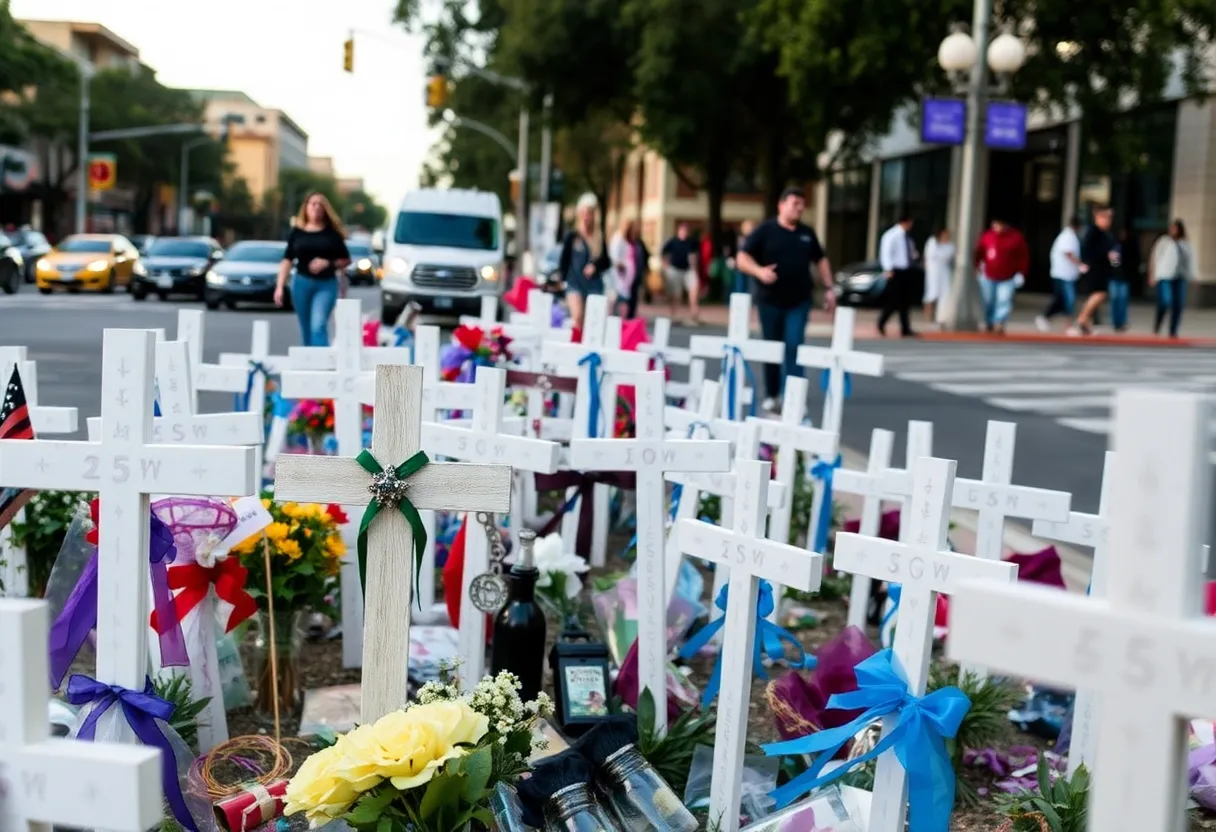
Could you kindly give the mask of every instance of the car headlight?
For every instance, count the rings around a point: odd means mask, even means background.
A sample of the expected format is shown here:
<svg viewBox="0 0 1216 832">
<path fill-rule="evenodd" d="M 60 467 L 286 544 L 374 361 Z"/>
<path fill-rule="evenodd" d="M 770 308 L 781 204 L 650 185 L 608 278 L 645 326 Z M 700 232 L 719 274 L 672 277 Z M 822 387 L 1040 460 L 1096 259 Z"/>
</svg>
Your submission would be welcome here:
<svg viewBox="0 0 1216 832">
<path fill-rule="evenodd" d="M 498 273 L 494 266 L 486 265 L 480 269 L 480 275 L 483 280 L 488 281 L 496 281 L 498 278 Z"/>
<path fill-rule="evenodd" d="M 875 282 L 875 276 L 868 274 L 854 274 L 848 279 L 847 284 L 850 289 L 861 291 L 869 289 Z"/>
<path fill-rule="evenodd" d="M 52 270 L 52 265 L 49 259 L 43 257 L 38 260 L 36 264 L 36 269 L 41 270 Z"/>
<path fill-rule="evenodd" d="M 189 269 L 186 273 L 188 277 L 196 277 L 205 274 L 208 268 L 204 265 L 200 265 Z"/>
<path fill-rule="evenodd" d="M 85 268 L 86 271 L 104 271 L 110 268 L 110 264 L 108 260 L 100 259 L 88 263 Z"/>
<path fill-rule="evenodd" d="M 372 269 L 372 261 L 367 258 L 363 258 L 358 260 L 356 264 L 357 269 L 361 271 L 367 271 Z"/>
<path fill-rule="evenodd" d="M 213 271 L 209 271 L 206 275 L 206 283 L 209 285 L 221 286 L 226 284 L 227 280 L 226 276 L 217 273 Z"/>
<path fill-rule="evenodd" d="M 402 258 L 393 258 L 388 261 L 388 273 L 395 274 L 407 275 L 410 270 L 410 263 Z"/>
<path fill-rule="evenodd" d="M 147 276 L 147 271 L 145 267 L 142 262 L 137 261 L 133 267 L 133 272 L 136 276 L 145 277 Z"/>
</svg>

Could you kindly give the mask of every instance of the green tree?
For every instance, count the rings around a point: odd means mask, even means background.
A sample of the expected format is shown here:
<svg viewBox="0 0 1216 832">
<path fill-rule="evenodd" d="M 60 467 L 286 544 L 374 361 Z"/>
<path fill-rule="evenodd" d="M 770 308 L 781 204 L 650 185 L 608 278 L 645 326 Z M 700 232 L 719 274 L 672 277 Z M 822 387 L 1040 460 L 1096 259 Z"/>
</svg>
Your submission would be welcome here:
<svg viewBox="0 0 1216 832">
<path fill-rule="evenodd" d="M 33 38 L 29 32 L 12 17 L 9 0 L 0 0 L 0 103 L 0 143 L 20 144 L 31 136 L 30 125 L 24 117 L 26 103 L 36 100 L 38 86 L 48 84 L 67 86 L 78 83 L 78 73 L 71 63 Z"/>
<path fill-rule="evenodd" d="M 388 219 L 388 212 L 386 208 L 378 203 L 373 196 L 361 190 L 356 190 L 345 195 L 343 201 L 343 217 L 348 225 L 361 227 L 370 231 L 385 227 Z"/>
<path fill-rule="evenodd" d="M 281 171 L 277 187 L 269 194 L 266 201 L 274 228 L 280 233 L 286 232 L 290 218 L 297 214 L 300 205 L 309 194 L 319 192 L 325 196 L 346 225 L 364 227 L 370 230 L 384 227 L 388 217 L 387 209 L 377 203 L 375 198 L 365 192 L 357 191 L 344 195 L 340 192 L 335 178 L 305 169 L 287 169 Z"/>
</svg>

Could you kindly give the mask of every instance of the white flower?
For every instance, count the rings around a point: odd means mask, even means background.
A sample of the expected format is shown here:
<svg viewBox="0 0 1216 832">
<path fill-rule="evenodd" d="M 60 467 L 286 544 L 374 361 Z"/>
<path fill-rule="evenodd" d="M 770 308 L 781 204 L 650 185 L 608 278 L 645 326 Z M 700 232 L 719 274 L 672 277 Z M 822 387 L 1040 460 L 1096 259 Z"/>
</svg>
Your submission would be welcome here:
<svg viewBox="0 0 1216 832">
<path fill-rule="evenodd" d="M 569 599 L 577 598 L 583 586 L 579 575 L 588 571 L 589 567 L 582 557 L 564 551 L 560 534 L 554 533 L 537 540 L 534 546 L 534 555 L 535 565 L 540 574 L 537 583 L 539 588 L 546 588 L 552 586 L 554 574 L 565 575 L 565 590 Z"/>
</svg>

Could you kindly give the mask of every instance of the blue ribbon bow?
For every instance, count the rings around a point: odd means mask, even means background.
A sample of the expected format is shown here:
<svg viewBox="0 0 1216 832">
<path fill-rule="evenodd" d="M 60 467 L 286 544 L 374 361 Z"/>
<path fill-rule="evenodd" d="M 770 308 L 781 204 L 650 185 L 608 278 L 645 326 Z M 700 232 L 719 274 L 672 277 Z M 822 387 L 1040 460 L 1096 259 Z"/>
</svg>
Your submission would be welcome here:
<svg viewBox="0 0 1216 832">
<path fill-rule="evenodd" d="M 756 416 L 756 406 L 755 379 L 750 365 L 746 360 L 740 348 L 726 343 L 719 376 L 727 378 L 727 403 L 730 420 L 739 420 L 736 400 L 737 374 L 740 366 L 744 369 L 746 386 L 752 389 L 753 393 L 749 408 L 749 415 Z"/>
<path fill-rule="evenodd" d="M 823 482 L 823 494 L 821 502 L 821 508 L 813 540 L 813 552 L 824 553 L 826 549 L 832 517 L 834 472 L 842 466 L 842 457 L 838 454 L 836 458 L 830 462 L 822 459 L 817 460 L 811 467 L 811 476 Z"/>
<path fill-rule="evenodd" d="M 75 674 L 70 677 L 67 692 L 67 701 L 74 706 L 94 705 L 78 732 L 77 739 L 91 741 L 95 739 L 97 720 L 115 704 L 119 704 L 127 722 L 139 740 L 146 746 L 161 749 L 162 782 L 165 796 L 177 821 L 190 832 L 198 832 L 198 828 L 186 804 L 179 782 L 174 748 L 157 721 L 167 722 L 172 718 L 175 708 L 173 704 L 155 695 L 152 681 L 147 678 L 143 692 L 130 690 L 118 685 L 106 685 L 85 675 Z"/>
<path fill-rule="evenodd" d="M 820 390 L 826 394 L 829 392 L 830 384 L 830 368 L 824 368 L 820 377 Z M 843 383 L 843 398 L 850 398 L 852 390 L 851 374 L 845 371 Z"/>
<path fill-rule="evenodd" d="M 798 659 L 786 661 L 791 669 L 813 668 L 818 661 L 812 656 L 807 656 L 801 644 L 790 632 L 767 620 L 775 608 L 772 588 L 768 581 L 761 579 L 759 583 L 755 640 L 753 646 L 753 672 L 768 679 L 768 675 L 763 663 L 764 656 L 775 662 L 786 658 L 783 642 L 788 642 L 794 649 Z M 729 597 L 729 585 L 722 587 L 714 603 L 724 614 L 702 628 L 684 644 L 679 653 L 681 658 L 688 660 L 707 644 L 723 628 Z M 716 697 L 720 688 L 721 670 L 721 654 L 720 652 L 702 698 L 702 707 L 706 709 Z"/>
<path fill-rule="evenodd" d="M 266 379 L 270 379 L 270 371 L 262 362 L 250 360 L 246 386 L 244 393 L 235 395 L 234 410 L 238 412 L 244 412 L 248 410 L 251 395 L 255 377 L 260 374 Z"/>
<path fill-rule="evenodd" d="M 597 438 L 600 420 L 601 402 L 601 392 L 600 388 L 603 381 L 602 358 L 597 352 L 589 352 L 577 363 L 581 367 L 589 364 L 591 372 L 591 380 L 590 403 L 588 421 L 588 438 Z"/>
<path fill-rule="evenodd" d="M 288 418 L 294 406 L 294 401 L 285 399 L 277 389 L 271 395 L 272 411 L 274 418 Z"/>
<path fill-rule="evenodd" d="M 410 360 L 412 364 L 415 360 L 415 346 L 413 334 L 403 326 L 398 326 L 393 329 L 394 343 L 394 347 L 400 347 L 408 345 L 410 352 Z"/>
<path fill-rule="evenodd" d="M 955 775 L 944 739 L 953 738 L 972 703 L 958 687 L 943 687 L 921 698 L 911 694 L 902 670 L 896 665 L 891 650 L 882 650 L 855 666 L 858 690 L 830 696 L 827 708 L 865 711 L 847 725 L 821 731 L 793 740 L 763 745 L 766 755 L 818 754 L 807 771 L 770 793 L 779 809 L 812 790 L 891 749 L 907 773 L 910 832 L 947 832 L 954 801 Z M 878 719 L 893 715 L 899 717 L 894 728 L 869 751 L 824 775 L 819 772 L 851 738 Z"/>
<path fill-rule="evenodd" d="M 902 589 L 900 584 L 893 583 L 889 583 L 887 589 L 887 594 L 888 598 L 891 602 L 891 607 L 882 617 L 879 627 L 879 637 L 885 640 L 886 636 L 884 634 L 888 632 L 887 627 L 890 622 L 896 615 L 899 609 Z"/>
</svg>

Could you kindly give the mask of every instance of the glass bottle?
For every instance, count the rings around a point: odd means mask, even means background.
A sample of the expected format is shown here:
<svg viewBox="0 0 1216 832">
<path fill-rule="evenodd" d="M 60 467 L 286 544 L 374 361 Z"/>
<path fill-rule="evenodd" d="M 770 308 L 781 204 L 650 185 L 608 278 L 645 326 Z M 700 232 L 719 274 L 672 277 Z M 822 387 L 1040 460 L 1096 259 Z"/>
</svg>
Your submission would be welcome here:
<svg viewBox="0 0 1216 832">
<path fill-rule="evenodd" d="M 537 533 L 527 528 L 519 532 L 521 554 L 507 576 L 508 588 L 508 604 L 495 616 L 491 655 L 491 673 L 495 675 L 503 670 L 511 671 L 521 682 L 520 698 L 525 702 L 534 700 L 541 691 L 545 658 L 546 624 L 544 614 L 535 597 L 535 587 L 540 574 L 534 565 L 533 549 Z"/>
<path fill-rule="evenodd" d="M 590 783 L 575 783 L 554 793 L 546 803 L 544 811 L 545 821 L 544 832 L 616 832 L 617 827 L 596 800 Z"/>
<path fill-rule="evenodd" d="M 620 822 L 620 828 L 626 832 L 695 832 L 698 823 L 666 782 L 635 747 L 631 744 L 624 746 L 606 758 L 599 770 L 599 782 L 606 795 L 609 807 Z"/>
</svg>

